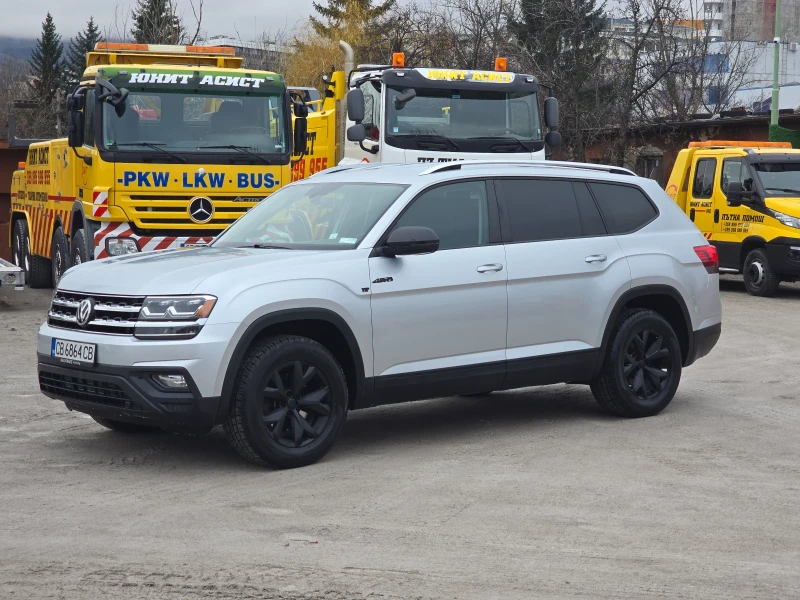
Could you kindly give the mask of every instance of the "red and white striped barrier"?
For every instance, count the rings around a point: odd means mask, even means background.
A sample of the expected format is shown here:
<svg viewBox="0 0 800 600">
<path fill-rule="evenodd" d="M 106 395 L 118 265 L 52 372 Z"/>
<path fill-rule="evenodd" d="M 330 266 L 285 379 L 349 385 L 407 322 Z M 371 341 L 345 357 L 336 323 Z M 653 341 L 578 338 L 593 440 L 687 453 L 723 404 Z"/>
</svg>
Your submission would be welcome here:
<svg viewBox="0 0 800 600">
<path fill-rule="evenodd" d="M 103 224 L 94 237 L 94 253 L 96 259 L 105 258 L 109 256 L 106 249 L 106 238 L 128 238 L 136 240 L 141 252 L 178 248 L 189 245 L 202 244 L 208 244 L 213 240 L 213 236 L 139 236 L 135 234 L 127 222 L 111 222 Z"/>
</svg>

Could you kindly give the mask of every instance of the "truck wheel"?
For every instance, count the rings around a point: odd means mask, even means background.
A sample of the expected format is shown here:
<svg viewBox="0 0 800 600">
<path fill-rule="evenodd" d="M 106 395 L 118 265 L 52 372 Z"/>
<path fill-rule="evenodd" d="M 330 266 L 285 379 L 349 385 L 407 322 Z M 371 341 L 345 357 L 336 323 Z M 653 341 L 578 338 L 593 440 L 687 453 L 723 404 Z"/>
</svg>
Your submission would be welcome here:
<svg viewBox="0 0 800 600">
<path fill-rule="evenodd" d="M 78 265 L 91 260 L 87 254 L 84 231 L 83 229 L 79 229 L 73 234 L 71 242 L 71 249 L 70 253 L 71 265 Z"/>
<path fill-rule="evenodd" d="M 332 354 L 320 344 L 310 339 L 297 336 L 283 335 L 270 338 L 257 346 L 247 355 L 240 370 L 225 428 L 228 439 L 237 452 L 250 461 L 279 468 L 292 468 L 308 465 L 322 458 L 332 447 L 346 419 L 348 393 L 345 377 L 341 367 Z"/>
<path fill-rule="evenodd" d="M 27 225 L 25 219 L 18 219 L 14 224 L 12 235 L 12 261 L 18 267 L 22 268 L 25 274 L 25 281 L 28 282 L 29 278 L 29 261 L 28 250 L 29 244 L 27 232 Z"/>
<path fill-rule="evenodd" d="M 628 417 L 643 417 L 658 414 L 670 403 L 677 390 L 681 374 L 682 360 L 679 342 L 670 324 L 660 315 L 654 311 L 641 309 L 624 310 L 618 319 L 611 338 L 611 343 L 604 360 L 600 378 L 590 386 L 594 397 L 603 408 L 617 415 Z"/>
<path fill-rule="evenodd" d="M 52 241 L 51 250 L 52 280 L 54 287 L 57 287 L 63 273 L 70 267 L 69 256 L 69 245 L 65 235 L 61 227 L 57 227 L 54 233 Z"/>
<path fill-rule="evenodd" d="M 770 297 L 775 295 L 779 288 L 780 282 L 780 278 L 771 267 L 765 249 L 758 248 L 751 251 L 746 257 L 743 269 L 745 287 L 750 294 L 755 296 Z"/>
<path fill-rule="evenodd" d="M 50 260 L 43 257 L 31 254 L 30 257 L 30 288 L 43 288 L 52 287 L 52 269 Z"/>
<path fill-rule="evenodd" d="M 103 417 L 91 416 L 96 422 L 105 427 L 114 431 L 126 433 L 144 433 L 162 431 L 156 427 L 131 423 L 104 418 Z"/>
</svg>

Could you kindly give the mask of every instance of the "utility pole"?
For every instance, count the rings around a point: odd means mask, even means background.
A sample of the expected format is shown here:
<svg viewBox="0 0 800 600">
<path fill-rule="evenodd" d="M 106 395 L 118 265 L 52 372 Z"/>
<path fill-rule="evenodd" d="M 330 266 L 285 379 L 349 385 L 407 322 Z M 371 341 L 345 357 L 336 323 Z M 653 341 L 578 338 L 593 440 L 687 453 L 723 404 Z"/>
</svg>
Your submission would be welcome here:
<svg viewBox="0 0 800 600">
<path fill-rule="evenodd" d="M 776 0 L 775 32 L 774 43 L 774 63 L 773 82 L 771 108 L 771 125 L 778 125 L 779 107 L 779 66 L 780 44 L 780 28 L 781 6 L 781 0 Z"/>
</svg>

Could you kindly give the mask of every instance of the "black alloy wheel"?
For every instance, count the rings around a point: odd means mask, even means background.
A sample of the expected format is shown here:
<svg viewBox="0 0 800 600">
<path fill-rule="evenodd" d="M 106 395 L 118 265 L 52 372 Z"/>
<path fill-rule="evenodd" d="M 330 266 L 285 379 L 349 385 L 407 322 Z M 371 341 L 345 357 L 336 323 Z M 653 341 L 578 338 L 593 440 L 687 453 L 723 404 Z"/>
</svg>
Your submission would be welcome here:
<svg viewBox="0 0 800 600">
<path fill-rule="evenodd" d="M 633 333 L 626 351 L 623 362 L 623 374 L 630 390 L 639 398 L 643 400 L 651 400 L 660 394 L 668 385 L 672 372 L 671 368 L 672 362 L 669 348 L 664 345 L 664 336 L 656 330 L 648 328 L 642 328 Z"/>
<path fill-rule="evenodd" d="M 274 441 L 285 447 L 296 448 L 309 444 L 322 433 L 332 412 L 332 396 L 330 387 L 322 372 L 310 363 L 299 360 L 289 363 L 285 363 L 280 366 L 268 377 L 267 384 L 263 391 L 263 420 L 264 426 Z"/>
</svg>

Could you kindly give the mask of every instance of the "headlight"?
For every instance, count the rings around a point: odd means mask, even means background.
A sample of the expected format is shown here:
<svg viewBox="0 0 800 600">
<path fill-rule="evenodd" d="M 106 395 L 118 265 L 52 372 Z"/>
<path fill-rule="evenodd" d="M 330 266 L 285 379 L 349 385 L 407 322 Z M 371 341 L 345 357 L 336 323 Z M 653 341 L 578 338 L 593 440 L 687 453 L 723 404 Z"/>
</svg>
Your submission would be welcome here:
<svg viewBox="0 0 800 600">
<path fill-rule="evenodd" d="M 216 297 L 201 295 L 202 296 L 146 297 L 140 312 L 140 319 L 150 321 L 171 321 L 194 320 L 208 317 L 216 302 Z"/>
<path fill-rule="evenodd" d="M 129 238 L 107 238 L 105 242 L 107 252 L 109 256 L 119 256 L 129 254 L 137 253 L 140 251 L 136 240 Z"/>
<path fill-rule="evenodd" d="M 791 227 L 800 229 L 800 218 L 793 217 L 773 210 L 772 213 L 775 218 L 784 225 Z"/>
</svg>

